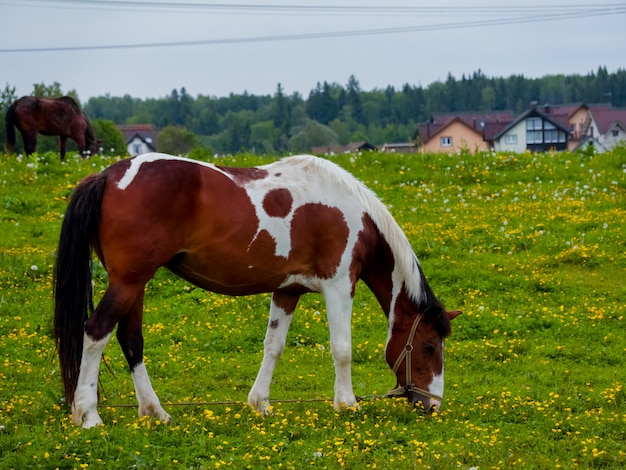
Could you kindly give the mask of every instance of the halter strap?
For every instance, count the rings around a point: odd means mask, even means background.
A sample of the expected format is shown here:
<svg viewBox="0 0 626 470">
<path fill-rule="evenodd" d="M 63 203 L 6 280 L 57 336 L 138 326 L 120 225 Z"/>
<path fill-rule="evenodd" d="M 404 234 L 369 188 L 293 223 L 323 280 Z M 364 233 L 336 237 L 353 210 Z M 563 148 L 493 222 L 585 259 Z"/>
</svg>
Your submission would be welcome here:
<svg viewBox="0 0 626 470">
<path fill-rule="evenodd" d="M 403 360 L 406 358 L 405 367 L 406 365 L 406 377 L 407 383 L 405 386 L 401 386 L 398 380 L 395 388 L 386 393 L 385 397 L 392 397 L 404 395 L 408 392 L 416 392 L 424 396 L 441 401 L 442 397 L 424 389 L 418 387 L 414 384 L 409 382 L 411 378 L 411 352 L 414 350 L 413 343 L 417 328 L 422 318 L 422 314 L 416 316 L 408 336 L 406 345 L 405 346 L 395 362 L 392 370 L 397 376 L 397 372 Z"/>
</svg>

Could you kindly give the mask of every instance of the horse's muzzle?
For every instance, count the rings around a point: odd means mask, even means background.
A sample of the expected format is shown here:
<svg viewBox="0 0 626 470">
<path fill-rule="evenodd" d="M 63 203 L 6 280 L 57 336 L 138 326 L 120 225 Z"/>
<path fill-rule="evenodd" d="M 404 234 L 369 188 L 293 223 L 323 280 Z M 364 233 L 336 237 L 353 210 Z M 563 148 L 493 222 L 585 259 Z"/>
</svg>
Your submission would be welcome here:
<svg viewBox="0 0 626 470">
<path fill-rule="evenodd" d="M 423 394 L 418 391 L 408 389 L 405 393 L 405 395 L 413 407 L 417 407 L 424 410 L 428 413 L 431 414 L 439 409 L 441 404 L 439 400 L 430 397 Z"/>
</svg>

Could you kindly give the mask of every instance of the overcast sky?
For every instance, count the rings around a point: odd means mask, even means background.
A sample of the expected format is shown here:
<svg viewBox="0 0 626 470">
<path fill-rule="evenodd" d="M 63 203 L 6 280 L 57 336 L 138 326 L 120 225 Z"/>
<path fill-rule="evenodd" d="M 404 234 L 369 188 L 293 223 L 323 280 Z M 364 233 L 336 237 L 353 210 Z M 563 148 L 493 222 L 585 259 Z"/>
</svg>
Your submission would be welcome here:
<svg viewBox="0 0 626 470">
<path fill-rule="evenodd" d="M 190 95 L 226 96 L 231 93 L 274 94 L 279 82 L 287 95 L 297 91 L 306 98 L 319 81 L 345 85 L 353 74 L 363 90 L 384 89 L 390 84 L 398 89 L 404 84 L 427 86 L 437 80 L 445 81 L 449 72 L 458 79 L 479 69 L 487 76 L 523 75 L 530 78 L 553 74 L 586 74 L 605 65 L 610 72 L 626 68 L 626 1 L 523 0 L 285 0 L 187 1 L 143 0 L 0 0 L 0 88 L 15 87 L 18 97 L 32 92 L 34 83 L 60 83 L 63 91 L 75 89 L 82 102 L 93 96 L 163 97 L 184 86 Z"/>
</svg>

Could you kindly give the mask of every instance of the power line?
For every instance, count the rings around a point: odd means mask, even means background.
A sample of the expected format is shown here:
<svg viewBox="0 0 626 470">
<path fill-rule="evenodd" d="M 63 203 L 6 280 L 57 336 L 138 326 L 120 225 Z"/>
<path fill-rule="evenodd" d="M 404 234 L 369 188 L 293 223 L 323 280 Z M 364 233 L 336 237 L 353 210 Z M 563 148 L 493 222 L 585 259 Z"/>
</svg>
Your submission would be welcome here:
<svg viewBox="0 0 626 470">
<path fill-rule="evenodd" d="M 41 6 L 49 7 L 53 5 L 60 8 L 71 8 L 80 7 L 117 9 L 122 8 L 145 10 L 161 9 L 182 11 L 187 10 L 210 10 L 224 12 L 242 13 L 267 12 L 308 13 L 351 14 L 360 13 L 383 14 L 431 13 L 442 14 L 462 14 L 475 13 L 483 15 L 488 14 L 545 12 L 549 11 L 560 12 L 588 11 L 600 8 L 618 8 L 623 7 L 624 3 L 559 4 L 479 5 L 423 5 L 419 6 L 385 5 L 348 5 L 286 4 L 225 3 L 205 2 L 185 2 L 110 0 L 22 0 L 18 3 L 10 2 L 21 6 L 25 3 L 35 3 Z"/>
<path fill-rule="evenodd" d="M 158 48 L 167 47 L 204 46 L 251 43 L 338 38 L 383 35 L 432 31 L 464 29 L 470 28 L 499 26 L 526 23 L 534 23 L 620 14 L 626 13 L 626 5 L 617 7 L 613 5 L 608 7 L 589 10 L 526 16 L 517 16 L 513 17 L 462 22 L 443 23 L 431 25 L 426 25 L 327 32 L 229 38 L 182 41 L 159 42 L 132 44 L 110 44 L 106 45 L 11 48 L 0 49 L 0 53 L 64 52 L 75 51 Z M 89 3 L 110 3 L 110 0 L 103 0 Z M 122 2 L 126 3 L 137 3 L 135 2 Z"/>
</svg>

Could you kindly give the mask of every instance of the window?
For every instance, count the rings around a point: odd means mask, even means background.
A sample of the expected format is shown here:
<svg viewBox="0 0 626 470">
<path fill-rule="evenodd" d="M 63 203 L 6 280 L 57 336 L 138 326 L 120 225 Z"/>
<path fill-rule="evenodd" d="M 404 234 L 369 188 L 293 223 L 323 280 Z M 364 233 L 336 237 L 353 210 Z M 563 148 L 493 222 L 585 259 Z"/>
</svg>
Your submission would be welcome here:
<svg viewBox="0 0 626 470">
<path fill-rule="evenodd" d="M 527 144 L 539 144 L 543 143 L 543 120 L 539 117 L 526 118 L 526 127 L 527 133 L 526 137 Z"/>
<path fill-rule="evenodd" d="M 619 135 L 619 130 L 613 130 L 612 132 L 612 136 L 614 137 L 618 137 Z"/>
<path fill-rule="evenodd" d="M 135 155 L 137 155 L 141 153 L 141 145 L 139 144 L 134 144 L 133 147 L 133 151 Z"/>
<path fill-rule="evenodd" d="M 530 144 L 539 144 L 543 143 L 543 138 L 541 129 L 537 131 L 527 131 L 527 143 Z"/>
<path fill-rule="evenodd" d="M 448 136 L 444 136 L 440 138 L 440 143 L 441 147 L 451 147 L 452 145 L 452 137 Z"/>
<path fill-rule="evenodd" d="M 515 134 L 506 134 L 505 137 L 505 144 L 512 145 L 518 144 L 517 143 L 517 135 Z"/>
<path fill-rule="evenodd" d="M 544 141 L 547 143 L 554 143 L 558 142 L 558 137 L 559 132 L 556 130 L 546 130 L 544 134 Z"/>
<path fill-rule="evenodd" d="M 540 130 L 542 129 L 542 119 L 538 117 L 534 117 L 532 118 L 528 118 L 526 121 L 526 127 L 527 131 Z"/>
</svg>

